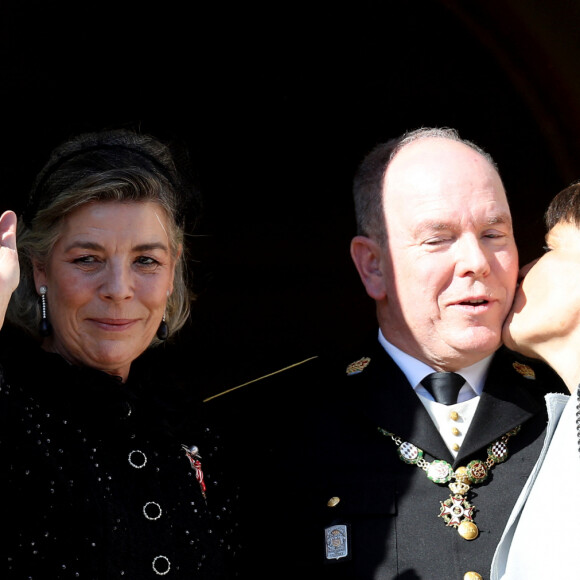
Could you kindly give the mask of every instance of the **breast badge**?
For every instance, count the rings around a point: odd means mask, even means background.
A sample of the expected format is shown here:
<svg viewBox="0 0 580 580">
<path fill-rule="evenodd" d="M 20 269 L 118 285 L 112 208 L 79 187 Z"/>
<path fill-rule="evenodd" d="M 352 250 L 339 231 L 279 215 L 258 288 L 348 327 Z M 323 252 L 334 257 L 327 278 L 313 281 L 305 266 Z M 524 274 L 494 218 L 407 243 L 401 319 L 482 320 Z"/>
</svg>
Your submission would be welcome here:
<svg viewBox="0 0 580 580">
<path fill-rule="evenodd" d="M 347 525 L 334 525 L 325 529 L 326 549 L 326 560 L 337 560 L 348 556 L 349 547 L 348 542 L 348 529 Z"/>
</svg>

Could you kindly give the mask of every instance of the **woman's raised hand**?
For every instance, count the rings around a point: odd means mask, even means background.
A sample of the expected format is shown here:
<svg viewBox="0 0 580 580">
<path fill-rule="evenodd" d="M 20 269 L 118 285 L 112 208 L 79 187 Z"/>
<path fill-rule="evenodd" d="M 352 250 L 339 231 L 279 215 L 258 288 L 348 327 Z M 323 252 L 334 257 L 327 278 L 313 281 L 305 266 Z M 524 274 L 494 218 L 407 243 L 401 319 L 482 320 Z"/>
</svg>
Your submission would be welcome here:
<svg viewBox="0 0 580 580">
<path fill-rule="evenodd" d="M 11 295 L 18 285 L 20 272 L 17 252 L 16 247 L 16 236 L 17 216 L 13 211 L 9 210 L 3 213 L 0 217 L 0 325 L 2 325 L 6 311 Z"/>
</svg>

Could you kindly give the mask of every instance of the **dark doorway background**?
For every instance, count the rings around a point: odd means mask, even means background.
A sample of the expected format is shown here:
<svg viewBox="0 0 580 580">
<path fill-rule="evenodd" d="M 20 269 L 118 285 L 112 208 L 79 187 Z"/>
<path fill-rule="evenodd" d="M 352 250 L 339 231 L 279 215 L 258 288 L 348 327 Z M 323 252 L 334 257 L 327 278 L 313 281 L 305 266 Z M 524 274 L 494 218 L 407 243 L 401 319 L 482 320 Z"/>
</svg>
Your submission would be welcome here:
<svg viewBox="0 0 580 580">
<path fill-rule="evenodd" d="M 374 311 L 349 260 L 349 242 L 354 230 L 349 184 L 358 161 L 376 143 L 418 126 L 451 126 L 489 151 L 498 163 L 511 201 L 522 264 L 540 253 L 543 240 L 542 213 L 551 196 L 580 175 L 580 86 L 578 73 L 580 6 L 573 2 L 422 0 L 402 2 L 364 0 L 345 4 L 316 2 L 238 3 L 206 2 L 143 4 L 120 1 L 91 3 L 2 4 L 0 27 L 2 123 L 1 208 L 21 209 L 33 176 L 54 144 L 80 131 L 127 124 L 181 143 L 190 149 L 198 182 L 206 205 L 205 217 L 191 241 L 198 295 L 190 326 L 184 331 L 180 344 L 159 350 L 160 361 L 190 377 L 202 395 L 226 388 L 328 348 L 340 348 L 374 326 Z"/>
</svg>

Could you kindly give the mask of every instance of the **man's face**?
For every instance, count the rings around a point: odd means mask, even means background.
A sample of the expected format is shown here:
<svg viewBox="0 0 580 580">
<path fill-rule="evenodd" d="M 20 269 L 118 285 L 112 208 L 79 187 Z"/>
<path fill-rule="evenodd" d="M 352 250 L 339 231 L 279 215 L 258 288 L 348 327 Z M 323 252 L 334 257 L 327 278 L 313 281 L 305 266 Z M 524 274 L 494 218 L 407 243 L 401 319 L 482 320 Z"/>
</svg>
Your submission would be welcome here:
<svg viewBox="0 0 580 580">
<path fill-rule="evenodd" d="M 383 201 L 387 238 L 380 260 L 384 281 L 385 299 L 378 303 L 379 322 L 385 337 L 402 350 L 436 368 L 452 370 L 473 364 L 492 353 L 500 346 L 502 324 L 511 306 L 517 281 L 518 259 L 508 202 L 499 176 L 493 167 L 479 154 L 464 144 L 441 138 L 429 138 L 406 145 L 394 158 L 385 176 Z"/>
</svg>

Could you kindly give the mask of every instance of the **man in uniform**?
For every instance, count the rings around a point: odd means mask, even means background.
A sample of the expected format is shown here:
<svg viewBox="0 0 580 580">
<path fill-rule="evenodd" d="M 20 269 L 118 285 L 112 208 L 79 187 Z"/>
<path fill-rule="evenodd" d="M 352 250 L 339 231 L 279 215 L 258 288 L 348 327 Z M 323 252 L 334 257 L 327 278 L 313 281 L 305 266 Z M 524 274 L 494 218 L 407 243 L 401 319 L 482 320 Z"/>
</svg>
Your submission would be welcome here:
<svg viewBox="0 0 580 580">
<path fill-rule="evenodd" d="M 259 572 L 273 578 L 392 579 L 485 579 L 506 520 L 540 452 L 546 421 L 543 397 L 549 391 L 566 392 L 563 384 L 546 366 L 526 360 L 501 346 L 501 326 L 512 304 L 518 275 L 518 259 L 508 202 L 498 170 L 488 154 L 449 129 L 419 129 L 373 149 L 361 164 L 353 182 L 358 231 L 351 244 L 351 255 L 367 293 L 376 303 L 378 332 L 343 364 L 332 360 L 309 362 L 257 382 L 257 403 L 235 403 L 246 411 L 246 425 L 252 458 L 244 475 L 251 488 L 241 500 L 251 504 L 242 523 L 248 543 L 244 578 Z M 249 410 L 261 407 L 261 420 Z"/>
</svg>

